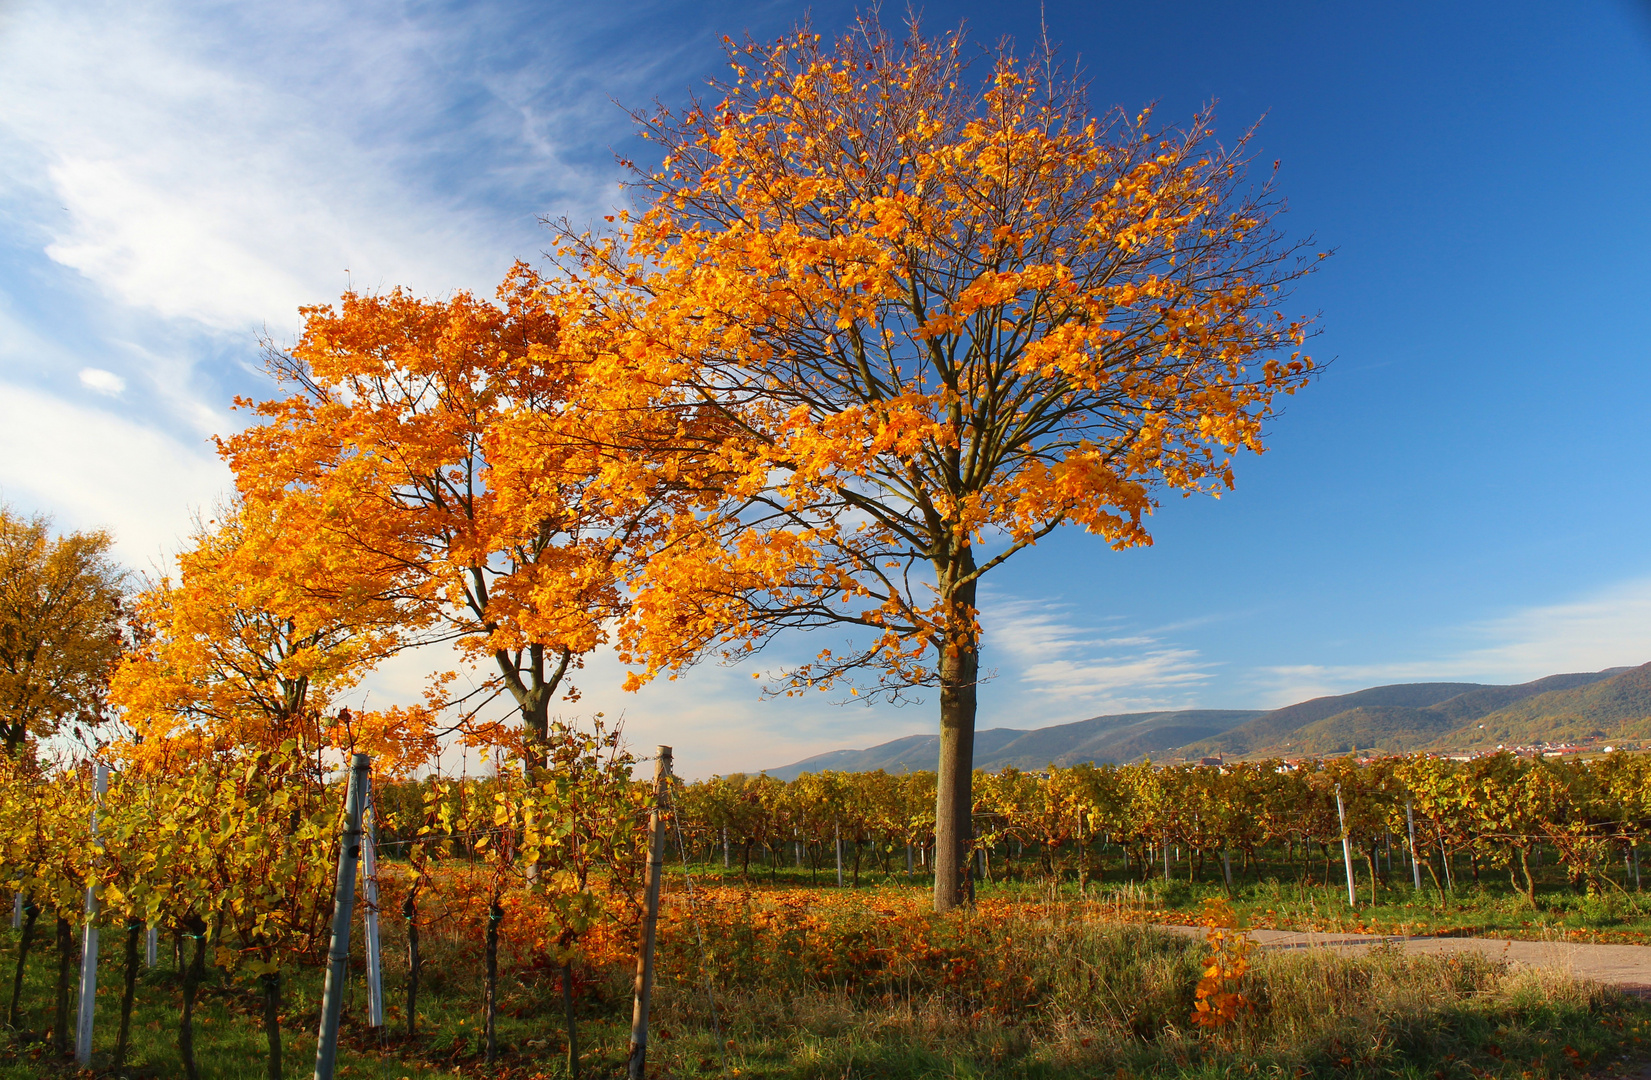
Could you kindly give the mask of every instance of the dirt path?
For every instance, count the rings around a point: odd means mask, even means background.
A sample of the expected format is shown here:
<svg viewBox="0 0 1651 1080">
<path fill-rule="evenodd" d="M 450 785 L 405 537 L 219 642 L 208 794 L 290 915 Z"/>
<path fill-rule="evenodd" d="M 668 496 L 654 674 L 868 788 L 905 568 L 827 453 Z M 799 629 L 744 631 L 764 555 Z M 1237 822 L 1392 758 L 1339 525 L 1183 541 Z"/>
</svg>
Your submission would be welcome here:
<svg viewBox="0 0 1651 1080">
<path fill-rule="evenodd" d="M 1580 978 L 1593 980 L 1645 998 L 1651 998 L 1651 946 L 1529 941 L 1489 938 L 1451 937 L 1396 937 L 1362 934 L 1251 930 L 1250 937 L 1263 948 L 1367 948 L 1375 944 L 1395 943 L 1410 952 L 1431 953 L 1474 952 L 1520 965 L 1554 967 Z M 1167 926 L 1163 929 L 1190 936 L 1202 936 L 1202 927 Z"/>
</svg>

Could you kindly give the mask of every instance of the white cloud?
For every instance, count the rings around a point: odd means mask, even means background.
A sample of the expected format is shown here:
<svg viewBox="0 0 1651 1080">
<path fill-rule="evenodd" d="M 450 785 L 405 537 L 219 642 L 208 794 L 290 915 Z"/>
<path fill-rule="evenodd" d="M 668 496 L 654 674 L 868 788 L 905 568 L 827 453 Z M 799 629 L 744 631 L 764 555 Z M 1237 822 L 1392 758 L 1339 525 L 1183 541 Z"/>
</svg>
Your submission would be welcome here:
<svg viewBox="0 0 1651 1080">
<path fill-rule="evenodd" d="M 0 491 L 8 501 L 55 514 L 59 528 L 109 528 L 115 535 L 117 555 L 128 565 L 141 570 L 164 563 L 189 530 L 191 510 L 208 507 L 230 486 L 227 470 L 204 444 L 190 445 L 114 414 L 73 405 L 34 390 L 12 384 L 0 384 Z"/>
<path fill-rule="evenodd" d="M 118 396 L 123 393 L 126 387 L 126 381 L 114 373 L 102 369 L 87 367 L 79 371 L 79 380 L 82 386 L 108 396 Z"/>
<path fill-rule="evenodd" d="M 0 96 L 9 102 L 0 126 L 40 195 L 63 211 L 41 223 L 53 238 L 45 251 L 129 306 L 223 330 L 295 325 L 297 305 L 335 297 L 351 271 L 358 282 L 405 282 L 429 291 L 488 284 L 514 253 L 492 224 L 421 196 L 395 179 L 388 148 L 363 144 L 342 128 L 333 86 L 274 86 L 236 68 L 201 28 L 209 21 L 151 6 L 95 5 L 30 9 L 13 17 L 6 47 L 0 50 Z"/>
<path fill-rule="evenodd" d="M 493 41 L 520 14 L 473 8 L 410 14 L 401 4 L 333 5 L 303 2 L 260 8 L 218 7 L 175 1 L 141 5 L 24 3 L 9 14 L 0 46 L 0 150 L 9 160 L 0 196 L 29 202 L 32 231 L 44 233 L 46 252 L 128 306 L 223 331 L 296 326 L 296 306 L 335 298 L 349 280 L 369 289 L 398 284 L 438 295 L 460 287 L 490 292 L 514 257 L 534 257 L 545 244 L 534 215 L 566 213 L 583 220 L 618 197 L 614 165 L 580 165 L 572 158 L 628 123 L 609 98 L 650 73 L 645 64 L 593 82 L 594 58 L 526 53 L 499 71 Z M 569 33 L 541 39 L 566 43 Z"/>
<path fill-rule="evenodd" d="M 1153 633 L 1111 631 L 1084 625 L 1072 619 L 1069 606 L 1039 601 L 1011 601 L 991 605 L 984 642 L 988 657 L 1003 654 L 1014 667 L 1015 693 L 1034 696 L 1077 715 L 1089 716 L 1111 711 L 1191 707 L 1193 690 L 1213 677 L 1199 651 L 1170 642 Z"/>
</svg>

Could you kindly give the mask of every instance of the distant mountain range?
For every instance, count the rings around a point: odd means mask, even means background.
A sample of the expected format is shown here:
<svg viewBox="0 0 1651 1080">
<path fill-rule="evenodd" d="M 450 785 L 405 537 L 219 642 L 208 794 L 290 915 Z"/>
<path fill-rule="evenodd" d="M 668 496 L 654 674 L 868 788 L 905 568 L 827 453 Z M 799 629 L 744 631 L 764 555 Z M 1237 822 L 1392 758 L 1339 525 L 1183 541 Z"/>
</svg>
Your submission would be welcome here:
<svg viewBox="0 0 1651 1080">
<path fill-rule="evenodd" d="M 992 772 L 1010 765 L 1026 770 L 1093 762 L 1197 760 L 1207 756 L 1248 757 L 1299 756 L 1366 750 L 1389 754 L 1428 750 L 1465 750 L 1600 738 L 1651 742 L 1651 663 L 1640 667 L 1558 675 L 1510 686 L 1463 683 L 1396 684 L 1314 699 L 1274 710 L 1183 710 L 1112 715 L 1032 730 L 993 728 L 975 733 L 976 767 Z M 901 772 L 935 768 L 938 752 L 937 735 L 909 736 L 863 750 L 836 750 L 767 772 L 787 781 L 805 772 L 829 770 Z"/>
</svg>

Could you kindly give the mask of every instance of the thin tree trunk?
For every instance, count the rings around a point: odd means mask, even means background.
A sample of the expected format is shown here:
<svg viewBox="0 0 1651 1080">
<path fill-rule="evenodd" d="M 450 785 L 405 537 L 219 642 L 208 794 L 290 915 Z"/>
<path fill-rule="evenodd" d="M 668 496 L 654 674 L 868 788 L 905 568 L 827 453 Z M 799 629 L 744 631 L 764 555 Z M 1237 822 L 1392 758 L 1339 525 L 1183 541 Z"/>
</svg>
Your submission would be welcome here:
<svg viewBox="0 0 1651 1080">
<path fill-rule="evenodd" d="M 279 1019 L 281 988 L 281 974 L 278 970 L 266 973 L 261 977 L 264 1001 L 264 1023 L 267 1047 L 267 1080 L 283 1080 L 282 1041 Z"/>
<path fill-rule="evenodd" d="M 1535 887 L 1531 864 L 1531 845 L 1527 845 L 1520 848 L 1520 864 L 1525 880 L 1524 892 L 1528 904 L 1533 911 L 1536 909 Z"/>
<path fill-rule="evenodd" d="M 407 1035 L 410 1040 L 416 1037 L 417 1007 L 421 962 L 417 916 L 416 892 L 410 890 L 403 903 L 403 914 L 406 921 L 408 950 L 408 966 L 406 1000 L 406 1019 Z"/>
<path fill-rule="evenodd" d="M 579 1080 L 579 1055 L 577 1039 L 575 1005 L 573 994 L 573 964 L 569 962 L 562 965 L 562 978 L 563 1000 L 568 1042 L 567 1065 L 569 1080 Z"/>
<path fill-rule="evenodd" d="M 960 630 L 956 639 L 944 645 L 940 659 L 940 742 L 937 780 L 934 906 L 937 912 L 947 912 L 971 899 L 972 883 L 969 871 L 969 856 L 972 845 L 972 771 L 977 706 L 978 644 L 967 630 Z M 952 596 L 953 611 L 947 614 L 952 625 L 972 617 L 976 590 L 973 580 L 957 589 Z M 966 547 L 962 554 L 960 571 L 970 574 L 974 568 L 972 555 Z"/>
<path fill-rule="evenodd" d="M 117 1040 L 113 1063 L 113 1071 L 117 1073 L 124 1069 L 126 1055 L 129 1044 L 130 1022 L 135 996 L 135 988 L 139 964 L 139 943 L 143 928 L 143 921 L 130 917 L 127 921 L 127 933 L 125 945 L 125 965 Z"/>
<path fill-rule="evenodd" d="M 186 927 L 195 942 L 194 953 L 183 973 L 182 988 L 182 1004 L 178 1040 L 178 1047 L 187 1080 L 200 1080 L 194 1054 L 193 1012 L 199 987 L 204 977 L 207 946 L 207 923 L 198 917 L 191 917 Z"/>
<path fill-rule="evenodd" d="M 71 974 L 77 959 L 73 929 L 69 921 L 60 915 L 56 918 L 56 944 L 58 956 L 54 1018 L 54 1047 L 60 1053 L 66 1053 L 70 1046 L 69 1023 L 69 1009 Z"/>
<path fill-rule="evenodd" d="M 503 911 L 498 899 L 494 898 L 489 907 L 485 941 L 485 989 L 484 996 L 485 1058 L 488 1064 L 494 1063 L 497 1056 L 496 1032 L 499 928 L 503 917 Z"/>
<path fill-rule="evenodd" d="M 40 909 L 32 900 L 25 902 L 23 910 L 24 918 L 14 977 L 10 1004 L 7 1015 L 7 1025 L 15 1030 L 19 1025 L 21 993 L 24 979 L 26 962 Z"/>
</svg>

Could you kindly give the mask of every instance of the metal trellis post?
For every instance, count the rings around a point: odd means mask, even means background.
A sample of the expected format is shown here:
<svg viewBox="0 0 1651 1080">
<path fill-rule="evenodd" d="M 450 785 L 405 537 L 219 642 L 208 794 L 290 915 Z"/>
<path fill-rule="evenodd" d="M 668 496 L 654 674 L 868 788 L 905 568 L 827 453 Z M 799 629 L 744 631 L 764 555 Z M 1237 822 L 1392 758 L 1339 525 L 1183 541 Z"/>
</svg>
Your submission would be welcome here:
<svg viewBox="0 0 1651 1080">
<path fill-rule="evenodd" d="M 1357 907 L 1357 899 L 1354 880 L 1350 838 L 1347 830 L 1344 807 L 1340 786 L 1338 783 L 1335 789 L 1339 823 L 1341 828 L 1349 903 L 1352 907 Z"/>
<path fill-rule="evenodd" d="M 346 797 L 345 816 L 335 890 L 335 909 L 332 924 L 328 968 L 325 978 L 314 1080 L 333 1080 L 342 1005 L 349 960 L 349 943 L 357 864 L 361 856 L 362 812 L 370 771 L 370 758 L 362 752 L 353 755 Z"/>
<path fill-rule="evenodd" d="M 1421 885 L 1419 863 L 1417 859 L 1415 827 L 1412 802 L 1407 800 L 1406 808 L 1407 826 L 1409 837 L 1409 851 L 1414 887 L 1420 893 Z"/>
<path fill-rule="evenodd" d="M 95 1013 L 96 981 L 99 938 L 96 922 L 100 906 L 99 891 L 95 881 L 86 888 L 85 911 L 77 1019 L 76 1062 L 81 1067 L 89 1066 L 92 1053 L 93 1022 Z M 102 849 L 98 837 L 98 808 L 107 791 L 109 769 L 106 765 L 100 764 L 96 766 L 94 791 L 95 800 L 91 815 L 90 827 L 95 847 Z"/>
</svg>

